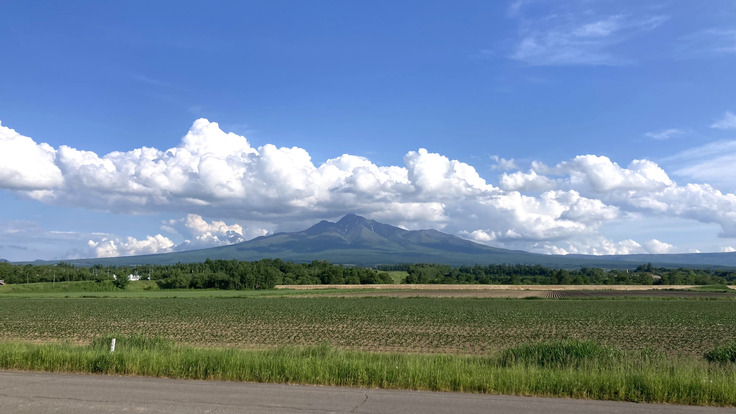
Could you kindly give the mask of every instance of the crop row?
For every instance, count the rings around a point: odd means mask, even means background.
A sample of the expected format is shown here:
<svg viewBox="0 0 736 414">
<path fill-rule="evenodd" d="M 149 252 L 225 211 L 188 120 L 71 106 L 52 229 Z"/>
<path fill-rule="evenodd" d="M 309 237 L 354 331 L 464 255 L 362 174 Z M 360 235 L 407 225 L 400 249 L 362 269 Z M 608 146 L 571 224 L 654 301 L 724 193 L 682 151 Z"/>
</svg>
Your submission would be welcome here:
<svg viewBox="0 0 736 414">
<path fill-rule="evenodd" d="M 289 345 L 312 345 L 325 344 L 348 349 L 481 354 L 515 345 L 545 340 L 578 339 L 634 350 L 649 348 L 666 352 L 697 355 L 714 346 L 736 341 L 736 300 L 648 300 L 574 301 L 415 298 L 411 299 L 379 298 L 241 298 L 223 299 L 203 298 L 137 299 L 37 299 L 5 298 L 0 301 L 0 339 L 13 340 L 89 342 L 95 337 L 116 333 L 123 334 L 157 335 L 181 343 L 201 346 L 255 348 Z"/>
</svg>

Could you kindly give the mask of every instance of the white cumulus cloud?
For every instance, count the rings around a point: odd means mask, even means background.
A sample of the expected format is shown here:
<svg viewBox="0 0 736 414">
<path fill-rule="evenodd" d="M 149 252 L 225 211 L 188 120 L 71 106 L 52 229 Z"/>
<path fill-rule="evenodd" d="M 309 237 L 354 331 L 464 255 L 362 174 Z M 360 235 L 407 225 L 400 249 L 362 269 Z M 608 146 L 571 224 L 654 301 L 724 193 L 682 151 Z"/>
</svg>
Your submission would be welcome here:
<svg viewBox="0 0 736 414">
<path fill-rule="evenodd" d="M 63 183 L 64 179 L 61 171 L 55 163 L 56 150 L 46 143 L 38 144 L 28 137 L 19 134 L 12 129 L 3 126 L 0 121 L 0 187 L 21 190 L 46 190 L 60 187 Z"/>
<path fill-rule="evenodd" d="M 519 171 L 510 174 L 504 173 L 499 180 L 499 184 L 502 189 L 509 191 L 520 191 L 525 192 L 529 191 L 533 192 L 538 191 L 553 190 L 556 186 L 556 182 L 548 177 L 537 174 L 534 170 L 530 170 L 527 174 Z"/>
<path fill-rule="evenodd" d="M 315 166 L 306 148 L 265 145 L 254 148 L 245 137 L 222 131 L 216 123 L 199 118 L 177 146 L 164 150 L 146 147 L 102 155 L 65 146 L 56 149 L 4 128 L 0 129 L 3 148 L 39 164 L 44 173 L 16 162 L 3 150 L 0 156 L 12 161 L 0 165 L 0 188 L 47 203 L 126 214 L 159 214 L 165 212 L 185 218 L 166 221 L 163 230 L 184 241 L 175 241 L 165 236 L 93 238 L 89 246 L 96 255 L 141 254 L 234 243 L 276 231 L 300 230 L 320 219 L 336 219 L 349 211 L 409 229 L 434 228 L 492 245 L 542 251 L 590 252 L 663 251 L 671 248 L 660 242 L 601 241 L 598 233 L 603 224 L 615 222 L 628 213 L 688 219 L 720 225 L 722 237 L 736 237 L 736 196 L 707 184 L 678 184 L 657 164 L 649 160 L 634 160 L 624 167 L 604 156 L 584 154 L 551 166 L 534 161 L 529 172 L 507 170 L 501 174 L 498 188 L 488 183 L 472 165 L 421 149 L 406 153 L 403 166 L 378 166 L 367 158 L 344 154 Z M 504 169 L 516 165 L 506 159 Z"/>
<path fill-rule="evenodd" d="M 668 243 L 653 239 L 640 243 L 632 239 L 626 239 L 617 241 L 598 235 L 592 235 L 573 239 L 560 241 L 555 243 L 545 242 L 537 242 L 537 250 L 550 254 L 560 254 L 564 255 L 573 254 L 598 255 L 618 255 L 641 254 L 663 254 L 672 253 L 676 247 Z"/>
<path fill-rule="evenodd" d="M 595 236 L 573 240 L 567 240 L 560 243 L 553 244 L 547 243 L 539 243 L 539 248 L 543 251 L 550 254 L 560 254 L 564 255 L 573 254 L 598 255 L 621 255 L 645 253 L 643 246 L 639 243 L 631 239 L 616 241 L 611 240 L 604 237 Z"/>
<path fill-rule="evenodd" d="M 511 159 L 502 158 L 497 155 L 494 155 L 490 158 L 496 163 L 492 167 L 492 169 L 506 171 L 511 170 L 518 169 L 516 162 L 513 158 Z"/>
<path fill-rule="evenodd" d="M 181 219 L 174 219 L 166 221 L 162 227 L 163 231 L 183 237 L 183 241 L 177 244 L 171 238 L 158 234 L 154 236 L 147 236 L 140 240 L 134 237 L 126 236 L 121 237 L 107 234 L 88 240 L 89 253 L 94 257 L 111 257 L 161 253 L 213 247 L 243 242 L 252 238 L 268 234 L 269 230 L 255 226 L 246 228 L 238 224 L 228 224 L 224 221 L 216 220 L 209 222 L 199 215 L 195 214 L 189 214 Z"/>
<path fill-rule="evenodd" d="M 90 249 L 93 253 L 94 257 L 108 257 L 127 256 L 151 254 L 168 252 L 172 251 L 175 245 L 170 239 L 160 234 L 153 236 L 148 236 L 144 239 L 140 240 L 132 237 L 128 237 L 124 239 L 117 238 L 105 237 L 99 240 L 89 240 L 88 245 Z"/>
<path fill-rule="evenodd" d="M 527 196 L 515 191 L 476 198 L 473 202 L 451 207 L 447 210 L 460 209 L 448 213 L 453 223 L 447 227 L 482 225 L 482 227 L 464 228 L 462 233 L 478 241 L 494 241 L 498 243 L 532 242 L 542 240 L 560 240 L 593 233 L 606 221 L 615 219 L 618 214 L 618 208 L 607 205 L 598 200 L 585 198 L 573 190 L 566 191 L 556 190 L 543 193 L 537 197 Z"/>
<path fill-rule="evenodd" d="M 269 230 L 258 226 L 255 224 L 245 228 L 238 223 L 232 224 L 228 224 L 224 221 L 218 220 L 213 220 L 209 222 L 199 215 L 195 214 L 189 214 L 185 217 L 178 220 L 171 219 L 162 226 L 162 230 L 168 231 L 182 236 L 186 239 L 174 248 L 178 251 L 199 248 L 204 248 L 244 242 L 255 237 L 270 234 Z"/>
<path fill-rule="evenodd" d="M 644 243 L 644 245 L 649 253 L 656 254 L 664 254 L 671 253 L 674 249 L 676 247 L 671 244 L 655 239 L 652 239 Z"/>
<path fill-rule="evenodd" d="M 647 160 L 633 160 L 626 169 L 604 156 L 588 155 L 580 155 L 569 161 L 560 163 L 549 172 L 569 175 L 569 184 L 575 188 L 583 188 L 596 193 L 610 193 L 636 191 L 655 191 L 673 185 L 673 183 L 664 170 L 655 163 Z"/>
<path fill-rule="evenodd" d="M 538 163 L 533 167 L 547 174 L 563 177 L 557 179 L 558 188 L 574 188 L 586 197 L 594 198 L 625 211 L 635 211 L 690 219 L 705 223 L 715 223 L 720 225 L 723 230 L 721 237 L 736 237 L 736 194 L 724 193 L 708 184 L 693 184 L 679 185 L 670 179 L 666 172 L 654 162 L 647 160 L 633 160 L 626 169 L 604 156 L 585 155 L 576 157 L 572 160 L 560 163 L 554 167 L 548 167 Z"/>
</svg>

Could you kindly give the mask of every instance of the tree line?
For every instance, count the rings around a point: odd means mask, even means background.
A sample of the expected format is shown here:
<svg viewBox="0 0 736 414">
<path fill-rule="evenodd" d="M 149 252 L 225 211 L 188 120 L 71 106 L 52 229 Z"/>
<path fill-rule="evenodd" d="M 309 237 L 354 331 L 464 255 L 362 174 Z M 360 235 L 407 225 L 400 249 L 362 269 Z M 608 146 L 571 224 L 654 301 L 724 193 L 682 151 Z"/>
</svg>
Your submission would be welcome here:
<svg viewBox="0 0 736 414">
<path fill-rule="evenodd" d="M 736 271 L 704 269 L 655 267 L 650 264 L 640 265 L 633 269 L 623 269 L 605 270 L 598 268 L 585 268 L 571 270 L 550 268 L 539 265 L 482 265 L 453 267 L 444 265 L 419 264 L 401 266 L 408 274 L 404 283 L 447 284 L 455 283 L 464 284 L 539 284 L 562 285 L 589 284 L 614 285 L 698 285 L 727 284 L 736 282 Z"/>
<path fill-rule="evenodd" d="M 310 263 L 285 262 L 279 259 L 265 259 L 253 262 L 233 260 L 208 260 L 198 263 L 179 263 L 171 265 L 119 266 L 95 265 L 91 267 L 78 267 L 72 264 L 61 262 L 55 265 L 44 265 L 0 263 L 0 278 L 9 284 L 81 281 L 115 281 L 122 288 L 130 274 L 155 281 L 161 289 L 269 289 L 281 284 L 375 284 L 394 283 L 388 271 L 399 270 L 407 272 L 403 283 L 452 284 L 616 284 L 691 285 L 736 284 L 736 270 L 725 270 L 654 267 L 650 264 L 638 266 L 634 269 L 608 270 L 597 268 L 565 269 L 550 268 L 539 265 L 509 265 L 505 264 L 465 266 L 456 267 L 436 264 L 405 264 L 378 266 L 373 268 L 355 267 L 332 264 L 326 261 L 314 261 Z"/>
<path fill-rule="evenodd" d="M 280 284 L 373 284 L 394 283 L 389 274 L 372 268 L 350 267 L 332 264 L 326 261 L 314 261 L 310 263 L 299 263 L 285 262 L 279 259 L 265 259 L 253 262 L 233 260 L 208 260 L 200 263 L 179 263 L 171 265 L 111 266 L 95 265 L 91 267 L 80 267 L 64 262 L 54 265 L 15 265 L 8 263 L 0 263 L 0 278 L 9 284 L 48 282 L 89 281 L 111 281 L 116 280 L 118 285 L 123 285 L 130 274 L 155 281 L 161 289 L 268 289 Z"/>
</svg>

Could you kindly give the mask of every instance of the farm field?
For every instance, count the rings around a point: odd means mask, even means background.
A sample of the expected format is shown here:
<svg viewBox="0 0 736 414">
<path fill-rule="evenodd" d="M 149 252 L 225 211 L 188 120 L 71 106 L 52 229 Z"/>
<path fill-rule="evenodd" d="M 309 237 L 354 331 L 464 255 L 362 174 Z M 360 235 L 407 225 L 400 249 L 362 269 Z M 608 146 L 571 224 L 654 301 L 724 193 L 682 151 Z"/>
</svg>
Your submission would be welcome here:
<svg viewBox="0 0 736 414">
<path fill-rule="evenodd" d="M 290 292 L 307 296 L 350 297 L 391 297 L 402 298 L 419 297 L 456 298 L 460 297 L 471 298 L 590 298 L 600 299 L 607 298 L 727 298 L 736 299 L 736 286 L 660 285 L 500 285 L 466 284 L 451 285 L 445 284 L 416 284 L 382 285 L 279 285 L 275 288 L 281 292 Z"/>
<path fill-rule="evenodd" d="M 326 289 L 373 290 L 456 290 L 479 291 L 525 291 L 529 290 L 540 291 L 547 291 L 551 290 L 560 291 L 580 290 L 593 291 L 658 291 L 699 289 L 703 287 L 698 285 L 522 285 L 478 284 L 380 284 L 348 285 L 276 285 L 276 290 L 322 290 Z M 717 285 L 723 288 L 736 289 L 736 286 L 729 286 Z"/>
<path fill-rule="evenodd" d="M 0 294 L 0 369 L 140 375 L 180 378 L 291 383 L 548 396 L 683 404 L 736 406 L 736 370 L 731 355 L 736 348 L 736 300 L 729 290 L 632 291 L 445 289 L 348 289 L 243 291 L 148 290 L 90 292 L 83 285 L 58 286 L 29 286 Z M 504 297 L 462 297 L 467 294 L 482 295 L 490 292 L 508 295 Z M 118 350 L 109 352 L 111 338 L 118 338 Z M 550 298 L 516 296 L 545 293 Z"/>
<path fill-rule="evenodd" d="M 159 336 L 181 344 L 204 347 L 257 349 L 284 346 L 328 345 L 340 349 L 396 352 L 483 355 L 510 347 L 543 341 L 577 339 L 633 351 L 648 349 L 669 354 L 701 357 L 704 352 L 714 346 L 736 342 L 736 299 L 685 299 L 679 298 L 645 299 L 616 298 L 609 300 L 581 299 L 554 300 L 419 297 L 413 298 L 374 297 L 354 298 L 326 297 L 252 297 L 115 298 L 0 298 L 0 341 L 12 341 L 89 343 L 96 337 L 114 334 Z"/>
<path fill-rule="evenodd" d="M 534 290 L 479 289 L 438 289 L 389 289 L 369 290 L 365 289 L 355 290 L 319 290 L 311 293 L 307 290 L 299 290 L 306 297 L 380 297 L 406 298 L 423 297 L 448 298 L 511 298 L 515 299 L 526 298 L 571 299 L 577 298 L 600 299 L 629 298 L 660 299 L 666 298 L 736 299 L 736 292 L 713 292 L 681 289 L 665 290 Z"/>
</svg>

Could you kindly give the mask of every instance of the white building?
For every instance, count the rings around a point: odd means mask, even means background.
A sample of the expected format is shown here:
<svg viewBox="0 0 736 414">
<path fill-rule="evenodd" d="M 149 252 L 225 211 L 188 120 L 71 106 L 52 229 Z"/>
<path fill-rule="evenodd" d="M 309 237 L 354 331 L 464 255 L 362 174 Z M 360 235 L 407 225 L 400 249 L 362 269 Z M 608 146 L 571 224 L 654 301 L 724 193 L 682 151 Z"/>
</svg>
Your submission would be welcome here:
<svg viewBox="0 0 736 414">
<path fill-rule="evenodd" d="M 142 278 L 139 275 L 135 274 L 129 274 L 128 276 L 128 280 L 133 281 L 138 281 Z M 113 279 L 116 280 L 117 280 L 117 275 L 113 274 Z"/>
</svg>

